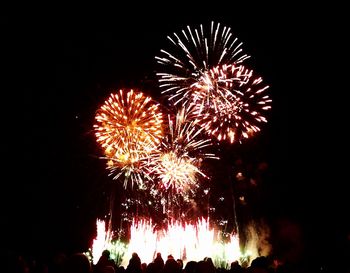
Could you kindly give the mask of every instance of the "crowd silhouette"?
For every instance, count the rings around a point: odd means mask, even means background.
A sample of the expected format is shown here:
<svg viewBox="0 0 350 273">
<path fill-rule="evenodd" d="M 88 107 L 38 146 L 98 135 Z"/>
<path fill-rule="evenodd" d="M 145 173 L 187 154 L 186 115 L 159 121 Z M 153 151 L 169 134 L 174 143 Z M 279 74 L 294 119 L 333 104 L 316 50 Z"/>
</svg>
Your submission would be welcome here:
<svg viewBox="0 0 350 273">
<path fill-rule="evenodd" d="M 202 260 L 196 261 L 191 260 L 184 263 L 182 259 L 177 258 L 170 254 L 164 259 L 161 253 L 157 253 L 153 261 L 148 264 L 142 261 L 136 251 L 132 254 L 126 267 L 119 265 L 111 258 L 109 250 L 104 250 L 97 263 L 93 264 L 89 257 L 84 253 L 75 253 L 68 255 L 61 253 L 56 254 L 50 261 L 41 261 L 39 262 L 32 258 L 26 258 L 22 255 L 8 254 L 7 265 L 6 270 L 0 272 L 19 273 L 302 273 L 325 272 L 333 272 L 333 268 L 327 268 L 307 265 L 302 263 L 295 263 L 284 261 L 268 256 L 260 256 L 254 259 L 248 264 L 242 264 L 238 261 L 232 261 L 228 267 L 216 267 L 210 257 L 204 257 Z M 339 272 L 350 273 L 349 268 Z"/>
</svg>

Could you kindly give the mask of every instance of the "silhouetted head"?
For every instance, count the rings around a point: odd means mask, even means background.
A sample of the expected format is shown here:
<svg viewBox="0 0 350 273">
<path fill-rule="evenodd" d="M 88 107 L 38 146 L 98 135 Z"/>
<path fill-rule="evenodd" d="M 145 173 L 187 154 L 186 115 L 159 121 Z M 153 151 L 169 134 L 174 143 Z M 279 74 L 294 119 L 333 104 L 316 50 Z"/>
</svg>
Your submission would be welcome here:
<svg viewBox="0 0 350 273">
<path fill-rule="evenodd" d="M 102 253 L 102 256 L 104 256 L 108 258 L 110 257 L 110 251 L 106 249 L 106 251 L 105 249 Z"/>
<path fill-rule="evenodd" d="M 138 254 L 135 252 L 132 253 L 132 258 L 138 258 Z"/>
<path fill-rule="evenodd" d="M 90 273 L 91 271 L 91 265 L 89 260 L 86 255 L 85 255 L 82 253 L 76 253 L 74 254 L 68 258 L 67 263 L 67 268 L 66 272 L 69 273 Z"/>
</svg>

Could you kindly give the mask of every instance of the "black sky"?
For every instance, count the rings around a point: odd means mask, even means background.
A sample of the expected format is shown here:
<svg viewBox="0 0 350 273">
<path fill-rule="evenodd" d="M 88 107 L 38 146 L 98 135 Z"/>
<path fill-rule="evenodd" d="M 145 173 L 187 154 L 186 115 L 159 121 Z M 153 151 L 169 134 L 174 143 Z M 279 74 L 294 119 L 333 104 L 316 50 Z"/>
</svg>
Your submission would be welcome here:
<svg viewBox="0 0 350 273">
<path fill-rule="evenodd" d="M 330 133 L 334 119 L 327 114 L 333 111 L 333 99 L 326 97 L 335 86 L 328 81 L 331 74 L 324 71 L 331 68 L 328 40 L 334 38 L 337 43 L 337 35 L 320 13 L 298 6 L 267 6 L 238 8 L 232 4 L 218 8 L 180 8 L 157 10 L 123 8 L 83 11 L 51 8 L 40 10 L 33 9 L 10 10 L 1 16 L 3 71 L 2 95 L 3 115 L 3 151 L 4 169 L 2 197 L 2 211 L 5 246 L 19 251 L 41 253 L 60 250 L 73 251 L 89 246 L 96 218 L 104 214 L 107 206 L 106 201 L 109 178 L 102 162 L 98 159 L 99 153 L 92 130 L 93 121 L 96 110 L 113 89 L 143 87 L 151 93 L 148 83 L 154 78 L 154 57 L 166 43 L 166 36 L 189 25 L 208 24 L 213 20 L 230 26 L 233 32 L 244 44 L 243 48 L 252 57 L 255 68 L 269 85 L 273 102 L 273 109 L 268 126 L 261 133 L 258 142 L 265 146 L 261 151 L 271 166 L 270 179 L 266 182 L 269 193 L 268 207 L 272 218 L 287 219 L 300 225 L 308 243 L 317 249 L 325 244 L 335 249 L 344 242 L 349 231 L 345 184 L 346 179 L 340 172 L 344 163 L 330 151 L 329 143 L 338 139 Z"/>
</svg>

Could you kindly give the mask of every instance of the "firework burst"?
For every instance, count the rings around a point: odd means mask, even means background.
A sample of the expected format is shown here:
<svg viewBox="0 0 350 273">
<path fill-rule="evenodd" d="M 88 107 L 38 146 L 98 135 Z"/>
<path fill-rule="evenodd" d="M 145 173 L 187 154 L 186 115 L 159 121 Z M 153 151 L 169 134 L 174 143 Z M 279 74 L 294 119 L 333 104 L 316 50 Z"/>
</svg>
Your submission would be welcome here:
<svg viewBox="0 0 350 273">
<path fill-rule="evenodd" d="M 271 100 L 266 92 L 269 86 L 264 85 L 261 77 L 254 77 L 253 71 L 248 69 L 241 65 L 223 65 L 212 69 L 202 77 L 193 87 L 192 97 L 193 111 L 196 118 L 196 123 L 201 125 L 209 134 L 214 136 L 219 140 L 227 140 L 232 143 L 249 137 L 260 131 L 259 123 L 267 121 L 265 114 L 271 107 Z"/>
<path fill-rule="evenodd" d="M 147 162 L 151 160 L 152 156 L 156 150 L 163 133 L 162 126 L 163 120 L 163 116 L 160 110 L 159 104 L 152 100 L 151 97 L 145 96 L 142 92 L 131 90 L 127 92 L 120 90 L 119 93 L 111 94 L 102 107 L 98 111 L 95 117 L 96 123 L 94 126 L 97 141 L 104 150 L 105 155 L 108 160 L 107 167 L 114 176 L 115 180 L 123 174 L 125 176 L 124 183 L 125 188 L 129 177 L 132 183 L 142 183 L 143 168 L 147 167 Z"/>
<path fill-rule="evenodd" d="M 181 108 L 177 113 L 174 121 L 171 116 L 168 117 L 169 123 L 168 134 L 166 134 L 161 144 L 161 146 L 158 161 L 154 163 L 153 173 L 160 179 L 161 188 L 166 190 L 170 189 L 176 192 L 180 192 L 185 193 L 197 185 L 197 180 L 199 176 L 206 177 L 200 168 L 202 161 L 206 158 L 218 158 L 213 154 L 204 152 L 204 149 L 212 144 L 210 139 L 201 138 L 201 134 L 204 128 L 197 127 L 194 122 L 189 120 L 190 110 L 186 108 Z"/>
<path fill-rule="evenodd" d="M 157 61 L 161 66 L 162 72 L 157 73 L 162 91 L 169 95 L 169 100 L 174 104 L 182 103 L 187 104 L 190 95 L 192 91 L 191 86 L 197 82 L 200 78 L 204 76 L 207 71 L 216 66 L 226 64 L 238 64 L 250 57 L 242 52 L 242 43 L 237 40 L 233 35 L 230 28 L 217 23 L 211 22 L 210 28 L 204 28 L 202 24 L 198 28 L 192 29 L 188 26 L 178 34 L 174 33 L 173 36 L 168 36 L 171 46 L 170 50 L 161 50 L 160 55 L 155 57 Z"/>
</svg>

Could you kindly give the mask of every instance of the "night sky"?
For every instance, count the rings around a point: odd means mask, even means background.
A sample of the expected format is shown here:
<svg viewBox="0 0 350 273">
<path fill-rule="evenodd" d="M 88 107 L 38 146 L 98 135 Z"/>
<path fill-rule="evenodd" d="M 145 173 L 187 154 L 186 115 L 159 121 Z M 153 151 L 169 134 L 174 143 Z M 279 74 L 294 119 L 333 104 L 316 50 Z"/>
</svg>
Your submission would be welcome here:
<svg viewBox="0 0 350 273">
<path fill-rule="evenodd" d="M 129 8 L 82 11 L 55 8 L 10 10 L 1 15 L 2 57 L 2 123 L 4 169 L 1 194 L 2 247 L 33 255 L 43 255 L 60 251 L 71 252 L 85 250 L 89 247 L 95 231 L 95 219 L 107 213 L 110 180 L 104 162 L 99 159 L 100 153 L 92 128 L 95 112 L 112 91 L 122 88 L 140 88 L 154 97 L 160 96 L 159 90 L 155 87 L 155 56 L 167 43 L 166 36 L 187 26 L 220 22 L 232 28 L 232 32 L 242 41 L 245 52 L 252 56 L 251 64 L 269 86 L 273 103 L 268 123 L 256 137 L 244 144 L 228 147 L 223 157 L 229 162 L 235 152 L 251 161 L 254 156 L 268 163 L 267 178 L 263 181 L 264 211 L 276 226 L 296 226 L 301 232 L 306 255 L 313 258 L 328 257 L 344 257 L 345 247 L 349 247 L 349 217 L 346 186 L 347 178 L 342 172 L 346 166 L 339 156 L 334 156 L 335 146 L 340 145 L 341 154 L 346 152 L 340 136 L 347 125 L 337 133 L 333 130 L 340 127 L 332 114 L 338 111 L 336 99 L 327 96 L 337 89 L 334 72 L 336 64 L 331 64 L 330 39 L 340 43 L 337 35 L 320 14 L 311 16 L 310 11 L 299 7 L 236 7 L 232 4 L 226 7 L 190 9 L 178 7 L 170 11 L 163 7 L 162 11 L 140 9 L 136 12 Z"/>
</svg>

